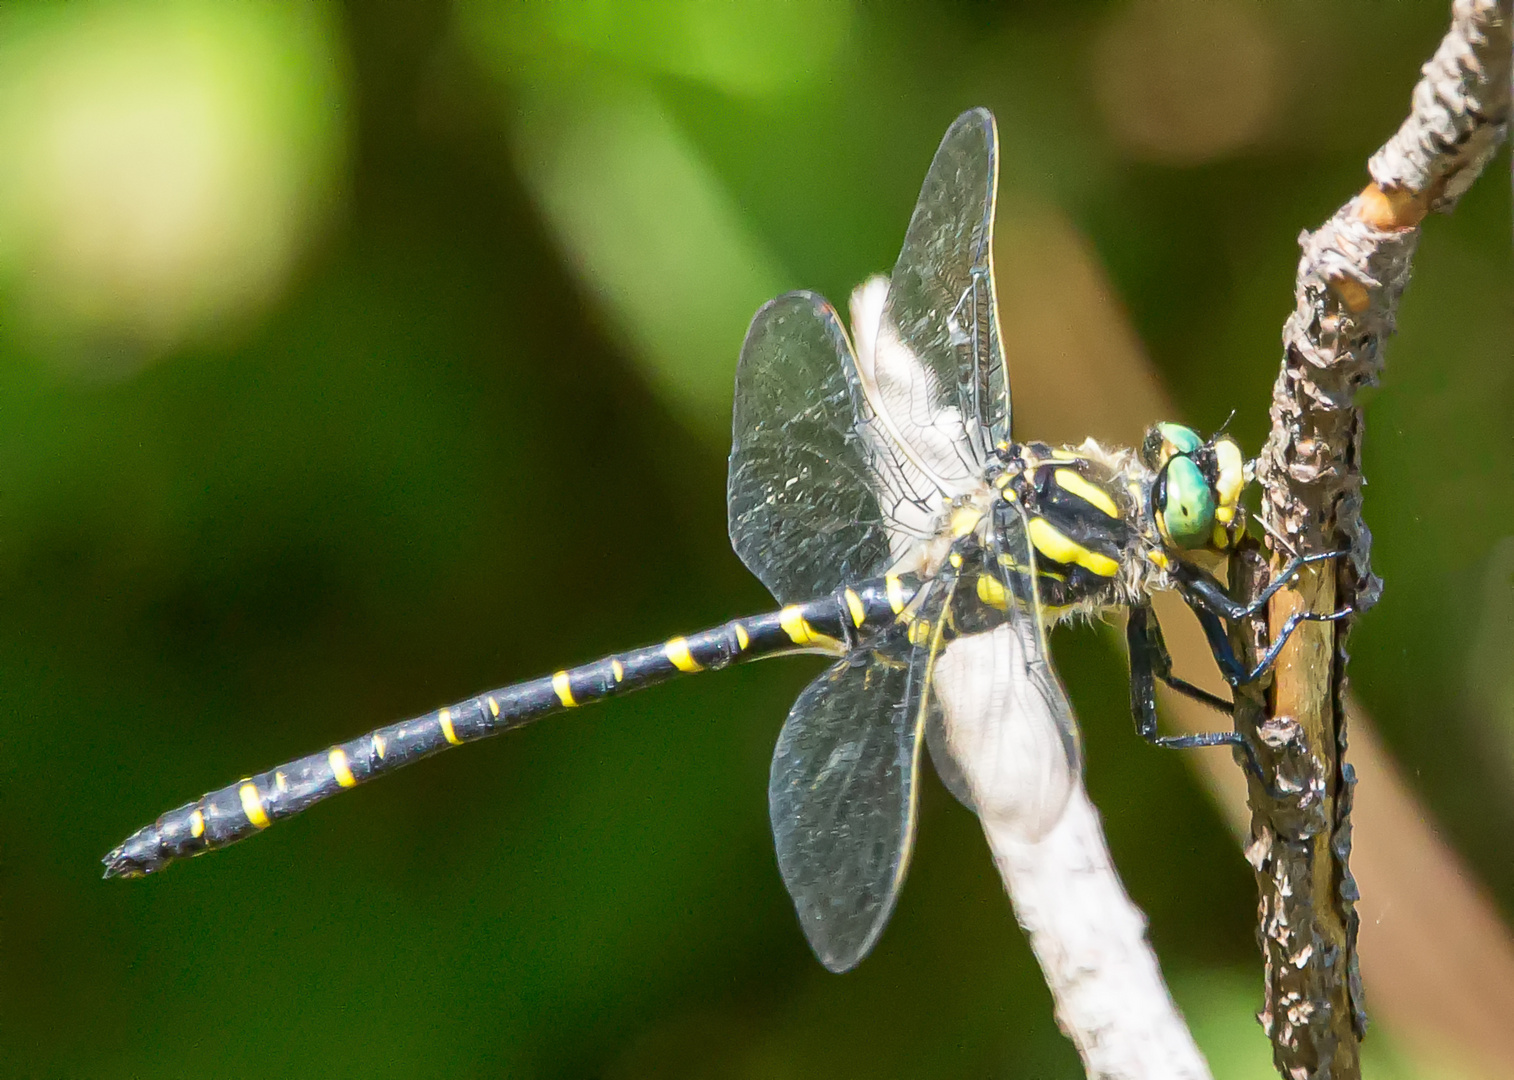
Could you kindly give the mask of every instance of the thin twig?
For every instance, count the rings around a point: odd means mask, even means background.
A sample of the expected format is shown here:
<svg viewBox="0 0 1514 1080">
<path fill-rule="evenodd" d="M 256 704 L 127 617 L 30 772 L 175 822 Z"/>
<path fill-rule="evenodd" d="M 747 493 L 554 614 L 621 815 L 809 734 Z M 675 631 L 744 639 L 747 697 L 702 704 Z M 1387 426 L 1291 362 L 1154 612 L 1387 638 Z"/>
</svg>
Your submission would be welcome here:
<svg viewBox="0 0 1514 1080">
<path fill-rule="evenodd" d="M 1316 232 L 1302 236 L 1295 309 L 1284 327 L 1284 356 L 1271 407 L 1272 432 L 1257 465 L 1267 532 L 1286 537 L 1299 552 L 1350 551 L 1341 568 L 1303 574 L 1273 599 L 1265 628 L 1239 627 L 1236 643 L 1251 659 L 1294 612 L 1367 608 L 1382 586 L 1369 567 L 1370 534 L 1360 518 L 1363 417 L 1354 397 L 1358 388 L 1375 382 L 1425 214 L 1450 210 L 1503 140 L 1509 111 L 1511 0 L 1455 0 L 1452 27 L 1414 90 L 1411 115 L 1368 165 L 1374 181 Z M 1356 955 L 1356 887 L 1348 866 L 1353 769 L 1345 763 L 1344 636 L 1331 623 L 1302 624 L 1278 661 L 1270 690 L 1238 694 L 1237 724 L 1260 744 L 1273 791 L 1253 779 L 1250 857 L 1260 889 L 1259 936 L 1267 971 L 1262 1021 L 1273 1043 L 1275 1065 L 1290 1080 L 1359 1077 L 1359 1042 L 1366 1029 Z M 1258 554 L 1239 563 L 1237 594 L 1254 589 L 1267 573 Z"/>
</svg>

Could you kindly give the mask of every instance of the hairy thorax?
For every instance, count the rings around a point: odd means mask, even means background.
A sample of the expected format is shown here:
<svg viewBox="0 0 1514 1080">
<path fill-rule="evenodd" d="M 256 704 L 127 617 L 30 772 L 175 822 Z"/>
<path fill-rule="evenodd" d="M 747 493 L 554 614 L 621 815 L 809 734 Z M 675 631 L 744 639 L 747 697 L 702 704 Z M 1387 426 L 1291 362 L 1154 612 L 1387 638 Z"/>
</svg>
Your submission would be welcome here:
<svg viewBox="0 0 1514 1080">
<path fill-rule="evenodd" d="M 1043 612 L 1054 621 L 1078 617 L 1090 618 L 1137 601 L 1152 589 L 1166 587 L 1166 575 L 1148 555 L 1161 548 L 1148 511 L 1153 475 L 1130 449 L 1105 449 L 1091 439 L 1076 447 L 1051 447 L 1037 442 L 1013 445 L 1002 455 L 1012 488 L 1025 510 L 1030 542 L 1035 550 L 1038 593 Z"/>
</svg>

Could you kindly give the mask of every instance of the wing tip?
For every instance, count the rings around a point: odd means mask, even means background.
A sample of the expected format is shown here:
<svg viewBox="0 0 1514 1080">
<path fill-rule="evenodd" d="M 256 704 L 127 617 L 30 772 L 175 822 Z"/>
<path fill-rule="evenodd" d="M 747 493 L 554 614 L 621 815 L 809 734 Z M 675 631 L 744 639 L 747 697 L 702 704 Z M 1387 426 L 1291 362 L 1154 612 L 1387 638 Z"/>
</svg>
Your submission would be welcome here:
<svg viewBox="0 0 1514 1080">
<path fill-rule="evenodd" d="M 872 951 L 889 919 L 892 910 L 891 906 L 876 918 L 865 937 L 859 942 L 847 948 L 839 948 L 835 940 L 820 940 L 820 922 L 806 922 L 804 926 L 806 937 L 815 955 L 825 969 L 834 974 L 844 974 L 856 968 Z"/>
<path fill-rule="evenodd" d="M 964 111 L 954 120 L 947 133 L 947 138 L 962 130 L 975 127 L 982 131 L 991 143 L 995 143 L 997 138 L 997 124 L 996 117 L 990 109 L 984 106 L 977 106 Z"/>
</svg>

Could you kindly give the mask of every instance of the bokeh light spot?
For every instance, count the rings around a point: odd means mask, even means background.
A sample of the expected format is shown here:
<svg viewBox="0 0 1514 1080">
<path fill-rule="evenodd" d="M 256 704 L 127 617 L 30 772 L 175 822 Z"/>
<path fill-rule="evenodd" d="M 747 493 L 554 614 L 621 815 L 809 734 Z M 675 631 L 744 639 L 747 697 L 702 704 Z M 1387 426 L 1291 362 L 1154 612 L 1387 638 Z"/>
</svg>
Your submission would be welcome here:
<svg viewBox="0 0 1514 1080">
<path fill-rule="evenodd" d="M 852 18 L 851 4 L 837 0 L 756 0 L 738 4 L 710 3 L 705 0 L 658 0 L 632 4 L 611 0 L 579 0 L 575 3 L 527 5 L 476 0 L 461 9 L 464 31 L 506 66 L 555 64 L 564 50 L 612 62 L 634 71 L 669 75 L 705 84 L 731 94 L 754 97 L 790 94 L 804 89 L 826 73 L 829 64 L 843 43 Z"/>
<path fill-rule="evenodd" d="M 333 63 L 335 32 L 322 6 L 263 3 L 217 4 L 201 2 L 13 8 L 0 19 L 0 192 L 0 285 L 29 345 L 101 373 L 126 371 L 203 332 L 220 332 L 264 308 L 285 278 L 309 228 L 329 202 L 342 142 L 341 75 Z"/>
<path fill-rule="evenodd" d="M 1118 143 L 1133 157 L 1173 165 L 1191 165 L 1225 156 L 1258 141 L 1278 115 L 1280 103 L 1279 49 L 1262 7 L 1233 0 L 1138 0 L 1116 11 L 1101 28 L 1092 51 L 1094 84 L 1106 123 Z"/>
<path fill-rule="evenodd" d="M 572 264 L 634 347 L 632 354 L 653 385 L 694 429 L 728 437 L 732 389 L 739 346 L 754 311 L 782 289 L 785 276 L 751 231 L 723 185 L 652 96 L 622 86 L 618 92 L 582 93 L 576 97 L 524 94 L 516 151 L 523 175 Z"/>
</svg>

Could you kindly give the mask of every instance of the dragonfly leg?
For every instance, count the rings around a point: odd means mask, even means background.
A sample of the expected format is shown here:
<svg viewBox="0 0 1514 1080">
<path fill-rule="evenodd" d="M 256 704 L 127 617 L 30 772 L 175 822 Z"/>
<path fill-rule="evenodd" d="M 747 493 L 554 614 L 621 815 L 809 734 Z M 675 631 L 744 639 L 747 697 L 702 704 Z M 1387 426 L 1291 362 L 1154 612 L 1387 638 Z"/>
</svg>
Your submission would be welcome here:
<svg viewBox="0 0 1514 1080">
<path fill-rule="evenodd" d="M 1280 632 L 1254 666 L 1248 669 L 1237 656 L 1232 646 L 1222 617 L 1201 602 L 1197 603 L 1185 592 L 1185 598 L 1199 620 L 1216 661 L 1228 683 L 1233 687 L 1250 684 L 1263 676 L 1272 666 L 1291 635 L 1302 622 L 1330 622 L 1342 620 L 1354 614 L 1354 608 L 1349 605 L 1331 613 L 1296 612 L 1287 619 Z"/>
<path fill-rule="evenodd" d="M 1131 673 L 1131 704 L 1138 734 L 1154 746 L 1176 749 L 1202 748 L 1225 745 L 1239 748 L 1243 751 L 1248 769 L 1269 792 L 1273 790 L 1252 745 L 1237 731 L 1222 731 L 1163 736 L 1158 733 L 1155 693 L 1157 679 L 1190 698 L 1231 715 L 1233 704 L 1172 674 L 1171 661 L 1154 612 L 1148 605 L 1136 605 L 1130 610 L 1127 628 Z"/>
<path fill-rule="evenodd" d="M 1179 590 L 1190 605 L 1194 607 L 1201 605 L 1225 619 L 1233 620 L 1250 617 L 1261 611 L 1274 595 L 1290 581 L 1306 565 L 1335 559 L 1349 553 L 1344 551 L 1332 551 L 1296 557 L 1286 564 L 1282 569 L 1256 597 L 1248 603 L 1242 603 L 1231 598 L 1218 580 L 1201 568 L 1185 563 L 1175 563 L 1171 572 Z"/>
</svg>

